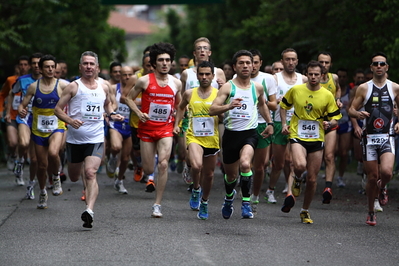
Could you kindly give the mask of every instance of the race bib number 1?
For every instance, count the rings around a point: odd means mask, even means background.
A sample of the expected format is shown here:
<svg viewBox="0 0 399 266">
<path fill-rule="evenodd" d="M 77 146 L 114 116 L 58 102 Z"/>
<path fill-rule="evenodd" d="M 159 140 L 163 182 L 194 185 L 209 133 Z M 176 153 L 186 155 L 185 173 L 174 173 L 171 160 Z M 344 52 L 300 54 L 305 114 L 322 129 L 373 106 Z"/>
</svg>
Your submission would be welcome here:
<svg viewBox="0 0 399 266">
<path fill-rule="evenodd" d="M 213 136 L 214 134 L 214 118 L 212 117 L 195 117 L 192 119 L 193 125 L 193 130 L 194 136 Z"/>
<path fill-rule="evenodd" d="M 304 139 L 317 139 L 320 137 L 319 134 L 319 122 L 317 121 L 303 120 L 299 120 L 298 125 L 298 137 Z"/>
</svg>

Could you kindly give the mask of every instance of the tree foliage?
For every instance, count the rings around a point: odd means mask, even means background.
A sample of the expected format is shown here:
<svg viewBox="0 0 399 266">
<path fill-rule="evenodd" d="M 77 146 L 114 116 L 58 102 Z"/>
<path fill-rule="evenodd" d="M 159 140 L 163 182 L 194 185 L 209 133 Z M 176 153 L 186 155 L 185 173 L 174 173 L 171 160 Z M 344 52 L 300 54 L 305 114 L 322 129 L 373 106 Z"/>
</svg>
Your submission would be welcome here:
<svg viewBox="0 0 399 266">
<path fill-rule="evenodd" d="M 173 28 L 174 35 L 170 35 L 171 41 L 177 45 L 179 54 L 192 54 L 192 44 L 195 39 L 202 36 L 208 37 L 212 43 L 212 60 L 218 64 L 231 57 L 237 50 L 256 48 L 262 52 L 264 64 L 269 64 L 280 59 L 281 51 L 289 47 L 296 49 L 301 63 L 305 63 L 316 58 L 318 51 L 330 51 L 333 56 L 333 71 L 340 67 L 345 67 L 352 71 L 359 67 L 365 69 L 369 66 L 371 54 L 380 51 L 387 53 L 391 69 L 399 65 L 399 37 L 397 33 L 399 26 L 399 19 L 396 14 L 399 7 L 399 0 L 385 0 L 377 1 L 367 0 L 360 2 L 349 0 L 334 1 L 330 0 L 310 0 L 306 1 L 292 0 L 248 0 L 244 1 L 226 0 L 220 4 L 186 6 L 186 15 L 169 27 Z M 392 71 L 390 78 L 398 78 L 399 76 Z"/>
<path fill-rule="evenodd" d="M 91 50 L 99 54 L 100 65 L 107 68 L 112 59 L 123 61 L 126 54 L 124 31 L 110 26 L 106 23 L 112 7 L 101 5 L 100 0 L 88 1 L 62 0 L 14 0 L 12 1 L 4 1 L 0 5 L 0 14 L 2 18 L 0 22 L 0 51 L 2 55 L 3 65 L 13 65 L 18 57 L 23 54 L 28 55 L 37 52 L 53 54 L 58 59 L 65 60 L 68 64 L 70 73 L 76 72 L 81 53 L 86 50 Z"/>
</svg>

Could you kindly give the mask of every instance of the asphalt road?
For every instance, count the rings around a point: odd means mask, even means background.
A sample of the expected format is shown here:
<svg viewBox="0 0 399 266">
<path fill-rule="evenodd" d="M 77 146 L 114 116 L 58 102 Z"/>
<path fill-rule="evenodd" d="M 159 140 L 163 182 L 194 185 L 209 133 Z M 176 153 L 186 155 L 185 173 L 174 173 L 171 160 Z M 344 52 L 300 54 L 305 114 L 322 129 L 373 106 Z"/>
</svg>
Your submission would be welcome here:
<svg viewBox="0 0 399 266">
<path fill-rule="evenodd" d="M 104 171 L 98 176 L 100 192 L 96 205 L 93 230 L 83 229 L 80 217 L 86 206 L 80 199 L 82 187 L 81 182 L 73 183 L 68 180 L 63 184 L 64 194 L 55 198 L 49 190 L 48 210 L 36 210 L 39 191 L 37 184 L 35 190 L 36 200 L 23 200 L 26 188 L 17 186 L 12 173 L 3 168 L 0 171 L 0 265 L 207 265 L 389 265 L 399 265 L 398 239 L 399 235 L 399 182 L 393 179 L 389 188 L 390 201 L 382 213 L 377 213 L 377 226 L 372 227 L 365 224 L 367 212 L 365 196 L 358 193 L 360 186 L 360 177 L 351 173 L 346 179 L 347 187 L 340 189 L 334 187 L 332 204 L 322 205 L 321 198 L 324 180 L 319 178 L 317 193 L 309 211 L 315 224 L 310 225 L 300 223 L 299 213 L 303 197 L 299 197 L 295 206 L 288 215 L 279 211 L 285 195 L 281 193 L 284 186 L 282 177 L 276 189 L 278 204 L 268 204 L 262 199 L 255 219 L 241 219 L 241 200 L 235 199 L 236 211 L 229 220 L 223 219 L 220 212 L 223 198 L 222 174 L 217 170 L 209 204 L 210 218 L 205 221 L 196 219 L 196 213 L 188 208 L 189 195 L 180 175 L 170 172 L 162 207 L 163 219 L 151 219 L 151 208 L 156 194 L 144 192 L 145 184 L 133 182 L 132 171 L 128 171 L 125 186 L 130 194 L 121 196 L 113 188 L 113 180 L 107 177 Z"/>
</svg>

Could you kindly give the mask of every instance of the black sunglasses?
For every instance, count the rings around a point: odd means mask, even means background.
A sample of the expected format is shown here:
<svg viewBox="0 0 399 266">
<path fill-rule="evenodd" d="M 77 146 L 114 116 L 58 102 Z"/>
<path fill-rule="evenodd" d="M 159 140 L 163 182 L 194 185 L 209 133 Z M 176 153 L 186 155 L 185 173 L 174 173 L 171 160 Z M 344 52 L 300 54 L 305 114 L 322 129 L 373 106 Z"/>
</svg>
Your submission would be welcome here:
<svg viewBox="0 0 399 266">
<path fill-rule="evenodd" d="M 374 63 L 373 61 L 371 65 L 374 66 L 380 66 L 382 67 L 388 64 L 385 62 L 379 61 L 375 61 Z"/>
</svg>

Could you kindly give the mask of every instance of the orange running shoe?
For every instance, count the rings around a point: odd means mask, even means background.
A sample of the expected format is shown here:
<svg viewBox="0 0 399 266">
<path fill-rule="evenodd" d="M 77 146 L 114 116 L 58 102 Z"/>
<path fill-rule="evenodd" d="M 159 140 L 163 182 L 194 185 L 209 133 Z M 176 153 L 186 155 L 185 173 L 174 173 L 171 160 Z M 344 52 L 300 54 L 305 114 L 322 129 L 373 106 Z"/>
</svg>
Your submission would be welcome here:
<svg viewBox="0 0 399 266">
<path fill-rule="evenodd" d="M 136 167 L 135 171 L 134 172 L 134 181 L 139 182 L 141 181 L 144 175 L 143 168 L 141 167 Z"/>
<path fill-rule="evenodd" d="M 83 201 L 87 200 L 86 199 L 85 194 L 85 190 L 83 190 L 82 193 L 83 194 L 80 199 Z"/>
<path fill-rule="evenodd" d="M 153 180 L 149 180 L 147 183 L 146 187 L 145 192 L 151 192 L 155 191 L 155 182 L 154 184 Z"/>
</svg>

